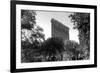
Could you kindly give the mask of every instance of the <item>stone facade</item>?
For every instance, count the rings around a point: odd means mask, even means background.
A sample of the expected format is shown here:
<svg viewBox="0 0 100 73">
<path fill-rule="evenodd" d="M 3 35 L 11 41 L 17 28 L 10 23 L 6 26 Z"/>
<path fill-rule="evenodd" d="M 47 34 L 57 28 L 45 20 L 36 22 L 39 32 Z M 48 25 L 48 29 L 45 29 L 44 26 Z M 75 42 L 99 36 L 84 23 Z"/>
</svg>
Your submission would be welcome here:
<svg viewBox="0 0 100 73">
<path fill-rule="evenodd" d="M 68 27 L 64 25 L 60 22 L 54 19 L 51 19 L 51 25 L 52 23 L 51 27 L 52 26 L 51 30 L 52 28 L 52 37 L 59 37 L 63 39 L 64 40 L 69 40 L 69 28 Z"/>
</svg>

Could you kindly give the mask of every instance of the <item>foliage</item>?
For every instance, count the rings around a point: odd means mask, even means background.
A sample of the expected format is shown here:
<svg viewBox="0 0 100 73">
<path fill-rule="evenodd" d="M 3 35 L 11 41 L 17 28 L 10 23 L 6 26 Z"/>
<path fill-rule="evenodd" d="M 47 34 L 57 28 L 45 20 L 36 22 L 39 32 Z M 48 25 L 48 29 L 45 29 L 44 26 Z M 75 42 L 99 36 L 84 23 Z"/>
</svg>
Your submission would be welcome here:
<svg viewBox="0 0 100 73">
<path fill-rule="evenodd" d="M 21 58 L 22 62 L 31 62 L 36 61 L 36 60 L 35 56 L 36 58 L 36 53 L 34 51 L 39 49 L 39 48 L 41 44 L 45 39 L 45 37 L 43 33 L 43 29 L 39 26 L 36 24 L 36 20 L 35 15 L 36 17 L 36 12 L 33 10 L 21 10 Z"/>
<path fill-rule="evenodd" d="M 23 29 L 27 29 L 31 30 L 31 27 L 32 29 L 35 24 L 36 24 L 35 19 L 35 15 L 36 15 L 35 11 L 31 10 L 21 10 L 21 28 Z"/>
<path fill-rule="evenodd" d="M 21 19 L 22 21 L 21 21 L 21 27 L 23 28 L 21 29 L 21 34 L 22 34 L 22 44 L 24 48 L 26 44 L 26 48 L 28 45 L 27 44 L 35 46 L 37 44 L 37 45 L 46 39 L 44 38 L 43 29 L 40 26 L 36 25 L 36 22 L 35 21 L 36 19 L 35 19 L 35 15 L 36 15 L 35 11 L 32 10 L 23 10 L 21 11 Z M 34 47 L 32 47 L 33 49 Z M 25 19 L 24 18 L 25 18 Z M 32 26 L 31 25 L 32 25 Z M 31 27 L 30 26 L 31 26 Z M 30 28 L 29 28 L 30 27 Z"/>
<path fill-rule="evenodd" d="M 66 40 L 65 42 L 65 46 L 66 50 L 67 50 L 73 53 L 74 54 L 78 54 L 75 52 L 77 52 L 79 45 L 77 42 L 69 40 Z"/>
<path fill-rule="evenodd" d="M 80 46 L 81 46 L 83 52 L 88 51 L 88 55 L 87 56 L 89 55 L 90 47 L 90 14 L 88 13 L 75 13 L 69 16 L 69 18 L 70 16 L 72 21 L 74 24 L 74 29 L 78 29 L 79 33 Z M 85 55 L 87 54 L 82 54 Z"/>
<path fill-rule="evenodd" d="M 87 48 L 89 51 L 90 39 L 90 14 L 88 13 L 75 13 L 71 15 L 70 16 L 68 16 L 72 18 L 72 22 L 74 22 L 74 28 L 79 30 L 79 36 L 80 44 L 83 45 L 83 44 L 87 45 L 88 48 Z"/>
<path fill-rule="evenodd" d="M 43 43 L 41 46 L 41 50 L 40 51 L 46 58 L 48 56 L 50 58 L 46 59 L 50 61 L 55 61 L 56 60 L 56 56 L 61 54 L 64 50 L 64 44 L 62 38 L 54 37 L 48 39 L 44 42 Z M 51 60 L 51 58 L 52 58 L 52 59 Z"/>
<path fill-rule="evenodd" d="M 77 42 L 70 40 L 66 40 L 65 42 L 65 46 L 64 46 L 68 55 L 71 56 L 68 58 L 72 59 L 75 58 L 73 59 L 77 59 L 80 52 L 81 51 L 77 48 L 79 48 L 79 44 Z"/>
</svg>

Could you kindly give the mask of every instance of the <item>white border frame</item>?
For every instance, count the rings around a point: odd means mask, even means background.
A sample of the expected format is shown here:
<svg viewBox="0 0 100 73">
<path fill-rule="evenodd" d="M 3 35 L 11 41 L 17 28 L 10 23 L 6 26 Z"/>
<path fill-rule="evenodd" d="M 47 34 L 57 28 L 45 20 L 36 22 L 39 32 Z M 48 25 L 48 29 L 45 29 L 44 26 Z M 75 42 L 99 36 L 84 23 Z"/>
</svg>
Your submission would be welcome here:
<svg viewBox="0 0 100 73">
<path fill-rule="evenodd" d="M 32 68 L 36 68 L 47 67 L 53 67 L 62 66 L 66 66 L 81 65 L 87 65 L 94 64 L 94 9 L 77 8 L 63 7 L 59 7 L 45 6 L 28 5 L 18 5 L 17 3 L 16 8 L 16 69 Z M 44 10 L 49 11 L 47 10 L 52 11 L 64 11 L 75 12 L 79 12 L 90 13 L 90 33 L 91 31 L 90 36 L 90 58 L 89 60 L 75 61 L 67 61 L 53 62 L 41 62 L 27 63 L 21 63 L 21 40 L 20 35 L 21 37 L 21 31 L 20 33 L 21 29 L 21 9 L 36 10 Z"/>
</svg>

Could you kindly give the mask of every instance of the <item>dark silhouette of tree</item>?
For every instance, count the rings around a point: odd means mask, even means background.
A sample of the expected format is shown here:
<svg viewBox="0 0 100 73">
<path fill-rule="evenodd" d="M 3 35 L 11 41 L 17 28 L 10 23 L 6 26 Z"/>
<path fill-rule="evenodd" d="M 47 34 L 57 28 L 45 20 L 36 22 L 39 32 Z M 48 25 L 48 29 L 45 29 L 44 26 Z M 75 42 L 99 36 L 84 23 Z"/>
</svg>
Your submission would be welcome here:
<svg viewBox="0 0 100 73">
<path fill-rule="evenodd" d="M 43 43 L 41 46 L 41 50 L 40 51 L 45 57 L 46 59 L 46 60 L 51 61 L 56 61 L 56 59 L 57 61 L 56 56 L 61 54 L 65 49 L 64 48 L 64 44 L 62 38 L 54 37 L 48 39 L 44 42 Z M 47 59 L 46 57 L 48 56 L 48 57 Z"/>
</svg>

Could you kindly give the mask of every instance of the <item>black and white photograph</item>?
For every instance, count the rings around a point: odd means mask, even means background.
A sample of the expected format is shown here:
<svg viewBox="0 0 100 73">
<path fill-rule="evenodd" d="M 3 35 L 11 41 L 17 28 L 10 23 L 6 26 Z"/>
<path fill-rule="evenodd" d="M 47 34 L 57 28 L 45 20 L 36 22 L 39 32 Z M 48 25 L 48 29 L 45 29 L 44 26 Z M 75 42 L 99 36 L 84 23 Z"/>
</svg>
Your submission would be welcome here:
<svg viewBox="0 0 100 73">
<path fill-rule="evenodd" d="M 44 11 L 26 10 L 21 10 L 21 61 L 22 63 L 37 62 L 46 62 L 59 61 L 63 61 L 80 60 L 89 60 L 90 56 L 90 13 L 86 13 L 70 12 L 64 12 Z"/>
<path fill-rule="evenodd" d="M 95 6 L 86 6 L 65 4 L 64 5 L 59 3 L 45 3 L 37 2 L 29 3 L 25 2 L 25 6 L 23 1 L 22 3 L 23 5 L 19 2 L 18 1 L 12 11 L 13 14 L 11 14 L 16 16 L 12 16 L 12 24 L 16 24 L 15 26 L 13 25 L 12 31 L 14 31 L 17 33 L 13 33 L 13 37 L 14 37 L 16 41 L 13 41 L 12 44 L 15 44 L 15 50 L 12 49 L 13 54 L 12 58 L 13 56 L 12 62 L 15 63 L 15 67 L 16 71 L 25 71 L 23 70 L 29 71 L 48 70 L 65 69 L 78 68 L 95 67 L 96 65 L 96 43 L 95 45 L 96 39 L 95 37 L 96 35 L 95 31 L 96 27 L 96 11 Z"/>
</svg>

